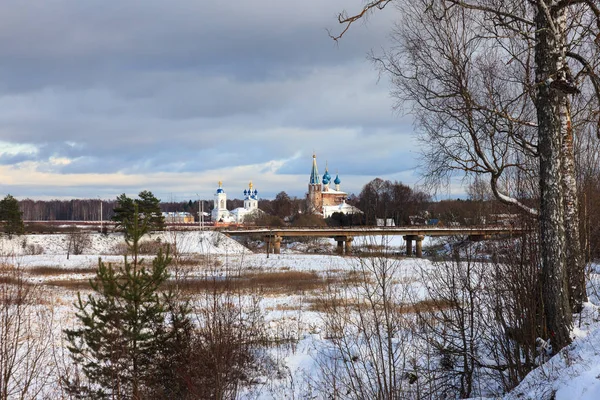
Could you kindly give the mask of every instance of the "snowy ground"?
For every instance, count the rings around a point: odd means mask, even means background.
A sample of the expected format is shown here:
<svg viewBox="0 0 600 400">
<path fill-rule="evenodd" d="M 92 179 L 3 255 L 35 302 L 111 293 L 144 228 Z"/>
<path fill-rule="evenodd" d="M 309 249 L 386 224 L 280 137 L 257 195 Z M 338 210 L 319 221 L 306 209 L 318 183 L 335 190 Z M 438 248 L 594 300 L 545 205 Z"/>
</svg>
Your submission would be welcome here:
<svg viewBox="0 0 600 400">
<path fill-rule="evenodd" d="M 287 371 L 283 377 L 268 380 L 248 397 L 264 399 L 281 399 L 306 398 L 305 384 L 317 372 L 316 355 L 325 340 L 322 314 L 310 309 L 309 300 L 320 297 L 319 293 L 308 291 L 299 293 L 284 293 L 264 296 L 261 301 L 267 327 L 274 336 L 293 339 L 294 345 L 272 349 L 273 357 L 280 371 Z M 591 298 L 573 332 L 575 340 L 571 346 L 531 373 L 506 399 L 600 399 L 600 315 L 598 310 L 600 287 L 600 268 L 593 268 L 588 289 Z M 290 243 L 282 246 L 282 254 L 253 253 L 234 240 L 216 232 L 204 231 L 154 234 L 146 240 L 175 243 L 179 252 L 186 256 L 208 256 L 218 261 L 222 270 L 235 269 L 249 271 L 299 271 L 314 272 L 322 276 L 356 270 L 358 259 L 350 257 L 341 257 L 333 254 L 336 243 L 332 240 L 324 240 L 317 245 L 325 249 L 326 254 L 307 254 L 299 253 L 316 244 Z M 57 279 L 57 273 L 61 280 L 86 280 L 93 276 L 99 257 L 108 262 L 122 262 L 122 256 L 114 254 L 124 240 L 120 234 L 92 234 L 90 246 L 80 255 L 67 255 L 69 236 L 64 234 L 52 235 L 27 235 L 10 239 L 0 237 L 0 261 L 32 271 L 48 268 L 66 271 L 50 274 L 27 275 L 32 282 L 45 283 Z M 55 297 L 56 330 L 58 338 L 62 329 L 73 324 L 73 302 L 77 291 L 49 286 L 48 296 Z M 403 253 L 405 244 L 401 238 L 367 238 L 355 238 L 354 248 L 383 246 L 392 253 Z M 431 268 L 433 264 L 425 259 L 399 259 L 396 278 L 411 282 L 418 270 Z M 426 239 L 424 250 L 442 247 L 437 240 Z M 412 293 L 419 295 L 423 288 L 415 281 Z M 207 272 L 195 269 L 191 275 Z M 41 254 L 30 255 L 32 248 Z"/>
</svg>

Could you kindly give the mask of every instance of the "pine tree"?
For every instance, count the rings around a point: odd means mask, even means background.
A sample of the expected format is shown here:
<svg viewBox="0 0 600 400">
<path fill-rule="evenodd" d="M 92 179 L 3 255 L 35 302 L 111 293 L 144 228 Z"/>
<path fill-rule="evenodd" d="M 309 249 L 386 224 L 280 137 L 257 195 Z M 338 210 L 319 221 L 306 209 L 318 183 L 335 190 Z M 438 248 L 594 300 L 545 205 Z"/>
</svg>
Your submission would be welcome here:
<svg viewBox="0 0 600 400">
<path fill-rule="evenodd" d="M 148 191 L 143 191 L 138 194 L 139 199 L 134 200 L 138 204 L 140 212 L 148 219 L 150 228 L 152 230 L 164 230 L 165 226 L 165 222 L 160 207 L 160 200 L 154 196 L 152 192 Z"/>
<path fill-rule="evenodd" d="M 124 219 L 127 241 L 131 254 L 131 260 L 125 255 L 124 265 L 115 269 L 112 264 L 106 264 L 100 258 L 96 279 L 89 281 L 94 293 L 83 300 L 79 292 L 76 305 L 77 312 L 76 316 L 81 325 L 78 329 L 65 330 L 71 357 L 86 377 L 86 382 L 76 382 L 65 378 L 65 385 L 70 392 L 80 398 L 102 398 L 141 399 L 145 386 L 145 382 L 153 381 L 154 361 L 161 347 L 168 341 L 169 329 L 164 326 L 166 310 L 164 299 L 169 296 L 159 296 L 158 290 L 168 277 L 167 267 L 170 261 L 169 252 L 161 249 L 148 269 L 138 255 L 139 241 L 148 230 L 148 222 L 137 217 L 137 205 L 131 222 Z"/>
<path fill-rule="evenodd" d="M 117 197 L 117 205 L 114 209 L 113 221 L 117 222 L 117 228 L 123 229 L 126 233 L 125 224 L 133 222 L 134 212 L 134 206 L 138 207 L 137 215 L 147 223 L 147 227 L 151 231 L 165 230 L 165 222 L 160 207 L 160 199 L 158 199 L 149 191 L 143 191 L 138 194 L 139 198 L 134 200 L 123 194 Z"/>
<path fill-rule="evenodd" d="M 116 202 L 117 204 L 113 210 L 114 214 L 112 220 L 116 222 L 118 228 L 124 228 L 125 224 L 130 221 L 134 214 L 134 201 L 123 193 L 117 197 Z"/>
<path fill-rule="evenodd" d="M 22 218 L 22 213 L 19 208 L 19 203 L 14 197 L 8 194 L 4 199 L 0 200 L 0 222 L 2 225 L 4 231 L 10 238 L 14 234 L 20 235 L 24 233 L 24 224 Z"/>
</svg>

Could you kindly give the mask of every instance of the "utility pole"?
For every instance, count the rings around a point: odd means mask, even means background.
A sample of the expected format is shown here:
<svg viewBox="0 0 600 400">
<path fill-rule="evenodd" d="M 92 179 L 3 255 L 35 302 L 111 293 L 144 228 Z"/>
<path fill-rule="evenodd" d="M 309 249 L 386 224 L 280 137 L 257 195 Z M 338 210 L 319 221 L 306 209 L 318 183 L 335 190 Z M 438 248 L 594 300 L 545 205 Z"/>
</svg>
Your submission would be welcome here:
<svg viewBox="0 0 600 400">
<path fill-rule="evenodd" d="M 203 207 L 203 202 L 200 198 L 199 194 L 197 192 L 196 194 L 198 198 L 199 221 L 199 225 L 201 232 L 203 229 L 204 224 Z"/>
<path fill-rule="evenodd" d="M 103 233 L 103 204 L 102 199 L 98 196 L 100 203 L 100 232 Z"/>
</svg>

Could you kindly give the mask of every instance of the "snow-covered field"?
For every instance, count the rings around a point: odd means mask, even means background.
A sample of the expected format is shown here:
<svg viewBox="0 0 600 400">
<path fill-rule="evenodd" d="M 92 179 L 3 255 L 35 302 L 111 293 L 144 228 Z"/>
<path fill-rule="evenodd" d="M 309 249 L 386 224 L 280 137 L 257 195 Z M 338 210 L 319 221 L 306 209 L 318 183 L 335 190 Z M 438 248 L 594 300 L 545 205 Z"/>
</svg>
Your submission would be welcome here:
<svg viewBox="0 0 600 400">
<path fill-rule="evenodd" d="M 290 290 L 262 296 L 261 303 L 267 329 L 274 335 L 293 340 L 294 345 L 272 349 L 272 356 L 280 374 L 266 380 L 253 391 L 245 392 L 247 397 L 265 399 L 321 398 L 308 392 L 306 386 L 318 373 L 321 366 L 317 360 L 327 339 L 323 313 L 311 307 L 311 303 L 325 296 L 327 292 Z M 263 252 L 252 252 L 234 240 L 216 232 L 168 232 L 152 235 L 145 240 L 163 243 L 175 243 L 181 257 L 208 257 L 219 264 L 219 271 L 236 270 L 261 272 L 278 271 L 305 271 L 324 276 L 341 276 L 345 273 L 355 272 L 361 268 L 360 259 L 334 255 L 335 244 L 334 240 L 324 240 L 319 244 L 326 250 L 326 254 L 305 254 L 298 251 L 307 249 L 305 244 L 293 243 L 282 246 L 282 254 L 268 256 Z M 530 373 L 520 385 L 504 397 L 508 399 L 600 399 L 600 315 L 598 311 L 598 296 L 594 294 L 590 298 L 573 332 L 575 340 L 571 346 Z M 68 254 L 69 235 L 63 234 L 53 235 L 28 235 L 12 238 L 0 237 L 0 259 L 3 263 L 18 266 L 26 272 L 27 279 L 37 283 L 46 283 L 56 280 L 86 280 L 93 276 L 99 257 L 108 262 L 122 262 L 122 256 L 114 253 L 124 241 L 121 234 L 92 234 L 90 242 L 81 255 Z M 395 261 L 394 279 L 405 283 L 414 299 L 424 297 L 425 286 L 416 279 L 419 271 L 429 271 L 436 266 L 426 259 L 405 258 Z M 47 296 L 54 296 L 55 336 L 60 343 L 60 330 L 73 324 L 75 291 L 64 287 L 48 286 Z M 401 238 L 356 238 L 353 244 L 355 248 L 378 245 L 396 253 L 402 253 L 405 245 Z M 593 273 L 590 279 L 590 295 L 600 286 L 599 275 Z M 187 272 L 191 275 L 219 273 L 199 266 Z M 53 270 L 52 274 L 30 273 L 26 271 L 43 271 L 45 267 Z M 423 247 L 438 245 L 437 242 L 426 241 Z M 52 390 L 44 390 L 47 396 Z"/>
</svg>

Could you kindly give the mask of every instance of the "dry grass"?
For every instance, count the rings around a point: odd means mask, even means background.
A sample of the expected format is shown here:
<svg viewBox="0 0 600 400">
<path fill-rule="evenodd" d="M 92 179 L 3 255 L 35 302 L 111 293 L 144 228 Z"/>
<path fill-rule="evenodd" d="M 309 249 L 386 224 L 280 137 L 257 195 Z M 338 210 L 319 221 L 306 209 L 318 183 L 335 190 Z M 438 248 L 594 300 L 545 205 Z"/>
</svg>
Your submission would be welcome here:
<svg viewBox="0 0 600 400">
<path fill-rule="evenodd" d="M 329 298 L 331 299 L 323 298 L 317 298 L 317 297 L 308 300 L 309 307 L 308 308 L 309 311 L 322 312 L 331 312 L 335 310 L 346 309 L 347 311 L 360 309 L 364 310 L 368 308 L 367 303 L 358 301 L 353 299 L 353 300 L 341 298 Z"/>
<path fill-rule="evenodd" d="M 50 286 L 58 287 L 70 290 L 77 291 L 90 290 L 91 288 L 89 283 L 89 279 L 60 279 L 56 280 L 50 280 L 45 282 L 44 284 Z"/>
<path fill-rule="evenodd" d="M 296 293 L 319 289 L 327 286 L 328 282 L 315 272 L 293 271 L 278 271 L 274 272 L 265 272 L 261 273 L 257 272 L 243 273 L 235 277 L 226 279 L 212 278 L 196 278 L 177 281 L 171 281 L 167 282 L 167 287 L 172 287 L 176 286 L 183 291 L 190 293 L 197 293 L 216 290 L 221 291 L 229 291 L 252 292 L 258 291 L 269 294 Z"/>
<path fill-rule="evenodd" d="M 97 266 L 89 267 L 76 267 L 66 268 L 46 266 L 40 266 L 38 267 L 29 268 L 25 271 L 30 275 L 41 276 L 54 276 L 70 274 L 77 273 L 95 273 Z"/>
<path fill-rule="evenodd" d="M 290 272 L 254 273 L 242 274 L 233 278 L 226 279 L 202 278 L 188 278 L 177 280 L 169 280 L 164 284 L 163 289 L 172 289 L 176 287 L 186 293 L 193 294 L 211 291 L 260 292 L 266 294 L 297 293 L 319 289 L 328 285 L 327 281 L 314 272 L 303 272 L 294 271 Z M 89 279 L 58 279 L 48 281 L 44 284 L 51 286 L 56 286 L 71 290 L 90 290 Z"/>
<path fill-rule="evenodd" d="M 0 285 L 19 285 L 30 286 L 34 286 L 34 284 L 23 279 L 17 276 L 10 274 L 6 275 L 2 274 L 4 275 L 0 275 Z"/>
<path fill-rule="evenodd" d="M 365 278 L 352 272 L 327 276 L 325 277 L 315 271 L 307 271 L 280 270 L 267 272 L 257 271 L 246 271 L 229 278 L 219 277 L 214 278 L 210 277 L 189 277 L 177 280 L 169 280 L 163 285 L 164 290 L 177 288 L 185 293 L 193 295 L 212 291 L 227 292 L 254 293 L 259 292 L 264 295 L 274 295 L 301 294 L 318 291 L 322 293 L 332 286 L 343 285 L 354 285 L 362 282 Z M 90 289 L 89 279 L 56 279 L 47 281 L 46 285 L 59 287 L 74 291 Z M 91 272 L 89 269 L 84 272 Z"/>
<path fill-rule="evenodd" d="M 324 299 L 322 298 L 313 298 L 308 301 L 310 311 L 323 312 L 330 312 L 344 310 L 352 311 L 353 310 L 366 310 L 374 307 L 378 307 L 381 305 L 373 305 L 357 299 L 337 298 Z M 395 311 L 401 314 L 424 313 L 429 313 L 449 308 L 454 305 L 450 302 L 443 302 L 429 299 L 429 300 L 420 301 L 414 304 L 407 304 L 403 303 L 394 305 Z"/>
<path fill-rule="evenodd" d="M 149 240 L 143 241 L 139 243 L 139 255 L 156 255 L 161 248 L 165 253 L 168 247 L 171 254 L 173 254 L 177 250 L 174 244 L 170 243 L 163 242 L 157 239 L 158 240 Z M 130 249 L 126 242 L 115 244 L 108 254 L 123 255 L 130 253 Z"/>
<path fill-rule="evenodd" d="M 287 304 L 277 304 L 276 306 L 272 307 L 266 307 L 265 310 L 268 311 L 297 311 L 302 309 L 303 308 L 302 304 L 297 304 L 293 305 Z"/>
<path fill-rule="evenodd" d="M 170 267 L 177 266 L 185 266 L 196 267 L 194 266 L 205 267 L 218 268 L 222 266 L 222 262 L 216 258 L 216 257 L 198 254 L 190 255 L 180 255 L 176 257 L 171 254 L 171 257 L 173 257 Z"/>
</svg>

